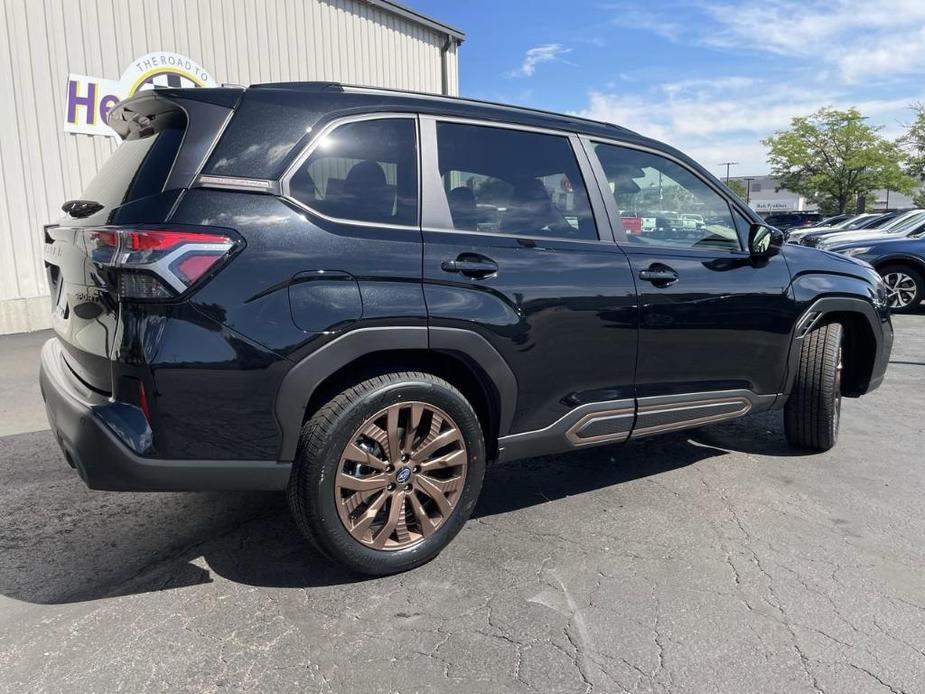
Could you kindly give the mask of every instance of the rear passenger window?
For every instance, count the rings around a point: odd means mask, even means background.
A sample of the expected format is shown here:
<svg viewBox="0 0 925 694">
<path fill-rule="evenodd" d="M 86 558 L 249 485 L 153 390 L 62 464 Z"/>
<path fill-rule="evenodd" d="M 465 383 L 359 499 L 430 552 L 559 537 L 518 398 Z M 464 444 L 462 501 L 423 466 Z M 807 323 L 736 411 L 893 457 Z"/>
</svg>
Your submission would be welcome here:
<svg viewBox="0 0 925 694">
<path fill-rule="evenodd" d="M 628 241 L 670 247 L 733 250 L 741 250 L 739 236 L 729 205 L 725 199 L 690 171 L 670 159 L 647 152 L 598 142 L 594 148 L 618 208 Z"/>
<path fill-rule="evenodd" d="M 598 236 L 587 192 L 569 138 L 509 129 L 451 123 L 437 123 L 438 163 L 454 229 L 525 236 L 552 237 L 597 240 Z"/>
<path fill-rule="evenodd" d="M 381 224 L 416 226 L 418 217 L 417 146 L 415 120 L 408 118 L 393 118 L 353 122 L 339 126 L 322 138 L 308 158 L 289 180 L 289 194 L 319 214 L 339 219 Z"/>
</svg>

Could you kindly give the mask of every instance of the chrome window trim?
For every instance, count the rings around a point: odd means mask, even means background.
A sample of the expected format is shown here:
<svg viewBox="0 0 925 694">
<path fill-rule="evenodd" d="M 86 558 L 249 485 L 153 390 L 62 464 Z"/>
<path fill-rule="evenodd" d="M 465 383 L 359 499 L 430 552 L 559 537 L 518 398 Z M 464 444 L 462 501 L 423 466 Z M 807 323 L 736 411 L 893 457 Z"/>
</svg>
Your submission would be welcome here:
<svg viewBox="0 0 925 694">
<path fill-rule="evenodd" d="M 575 162 L 582 180 L 595 223 L 597 238 L 592 239 L 542 235 L 532 235 L 445 228 L 428 225 L 420 227 L 422 231 L 452 234 L 472 234 L 492 237 L 530 240 L 539 245 L 544 241 L 552 241 L 613 246 L 615 242 L 608 238 L 602 238 L 601 222 L 606 222 L 606 219 L 597 219 L 594 213 L 594 203 L 591 197 L 591 190 L 586 173 L 593 175 L 593 171 L 585 172 L 582 165 L 579 135 L 576 131 L 539 127 L 486 119 L 445 115 L 419 114 L 420 128 L 434 127 L 441 122 L 497 128 L 562 137 L 566 139 L 571 147 Z M 439 146 L 434 132 L 434 147 Z M 439 162 L 435 159 L 433 165 L 439 168 Z M 606 201 L 601 201 L 604 205 L 606 215 Z M 421 179 L 423 181 L 423 162 Z"/>
<path fill-rule="evenodd" d="M 525 125 L 504 121 L 462 116 L 429 114 L 421 114 L 421 118 L 441 122 L 490 127 L 530 132 L 541 134 L 554 135 L 567 138 L 572 135 L 576 134 L 576 131 Z"/>
<path fill-rule="evenodd" d="M 614 138 L 599 136 L 580 135 L 580 138 L 588 144 L 587 153 L 597 167 L 601 166 L 592 146 L 597 143 L 641 151 L 670 160 L 688 172 L 717 194 L 730 207 L 730 216 L 736 210 L 749 221 L 751 218 L 750 211 L 743 210 L 740 205 L 709 180 L 705 178 L 688 164 L 672 154 L 658 148 Z M 636 248 L 670 249 L 684 252 L 689 251 L 707 251 L 708 249 L 687 248 L 682 246 L 663 246 L 655 244 L 647 244 L 643 246 L 632 246 Z M 735 219 L 731 218 L 740 245 L 739 249 L 726 251 L 727 253 L 748 255 L 747 246 L 743 241 L 734 223 Z M 718 251 L 723 249 L 709 249 L 709 252 Z"/>
<path fill-rule="evenodd" d="M 292 204 L 320 218 L 330 222 L 364 227 L 406 230 L 420 232 L 421 206 L 421 140 L 417 114 L 406 112 L 372 112 L 361 114 L 356 114 L 335 118 L 328 122 L 314 135 L 280 177 L 280 196 Z M 373 222 L 335 217 L 323 213 L 294 197 L 290 191 L 290 180 L 312 154 L 325 136 L 344 125 L 352 123 L 386 119 L 407 119 L 414 120 L 417 155 L 417 225 L 407 225 Z"/>
</svg>

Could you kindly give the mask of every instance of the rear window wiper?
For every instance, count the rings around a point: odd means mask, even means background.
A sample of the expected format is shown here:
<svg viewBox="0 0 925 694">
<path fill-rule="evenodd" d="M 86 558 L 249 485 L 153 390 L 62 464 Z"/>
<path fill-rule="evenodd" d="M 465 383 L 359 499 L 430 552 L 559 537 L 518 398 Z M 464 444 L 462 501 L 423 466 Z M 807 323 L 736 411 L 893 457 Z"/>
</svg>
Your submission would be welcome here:
<svg viewBox="0 0 925 694">
<path fill-rule="evenodd" d="M 94 200 L 69 200 L 62 205 L 62 210 L 76 218 L 82 218 L 87 217 L 101 210 L 104 206 L 100 203 L 95 201 Z"/>
</svg>

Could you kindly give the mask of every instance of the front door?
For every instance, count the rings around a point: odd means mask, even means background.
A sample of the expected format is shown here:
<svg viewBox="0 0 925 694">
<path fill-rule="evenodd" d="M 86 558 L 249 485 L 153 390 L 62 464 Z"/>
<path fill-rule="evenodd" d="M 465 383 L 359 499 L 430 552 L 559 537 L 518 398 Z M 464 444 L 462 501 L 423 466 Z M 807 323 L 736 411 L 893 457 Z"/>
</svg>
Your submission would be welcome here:
<svg viewBox="0 0 925 694">
<path fill-rule="evenodd" d="M 527 129 L 448 121 L 422 116 L 424 227 L 424 292 L 431 327 L 460 328 L 480 333 L 505 358 L 517 381 L 517 402 L 510 431 L 500 434 L 537 432 L 576 412 L 576 421 L 561 424 L 562 429 L 551 432 L 562 443 L 600 436 L 608 440 L 626 438 L 633 421 L 633 372 L 636 358 L 636 294 L 627 256 L 611 240 L 599 190 L 585 182 L 593 179 L 580 144 L 573 136 Z M 565 424 L 576 424 L 582 407 L 609 408 L 610 418 L 588 427 L 587 432 L 569 431 Z"/>
<path fill-rule="evenodd" d="M 715 188 L 680 161 L 646 150 L 603 143 L 591 143 L 625 228 L 616 232 L 618 244 L 626 251 L 639 292 L 640 326 L 636 384 L 639 412 L 634 434 L 652 433 L 733 416 L 771 406 L 784 376 L 795 309 L 787 293 L 790 277 L 783 255 L 754 261 L 746 250 L 748 219 Z"/>
</svg>

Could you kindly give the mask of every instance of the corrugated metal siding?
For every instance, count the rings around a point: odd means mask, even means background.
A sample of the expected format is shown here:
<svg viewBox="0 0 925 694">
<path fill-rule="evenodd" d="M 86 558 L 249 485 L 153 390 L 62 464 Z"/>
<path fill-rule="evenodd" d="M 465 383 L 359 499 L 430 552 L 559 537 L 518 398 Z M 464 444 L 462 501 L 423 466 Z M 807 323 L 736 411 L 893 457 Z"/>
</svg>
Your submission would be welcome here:
<svg viewBox="0 0 925 694">
<path fill-rule="evenodd" d="M 440 93 L 442 79 L 440 50 L 446 37 L 436 31 L 359 0 L 0 0 L 0 295 L 0 334 L 47 326 L 46 285 L 42 261 L 42 226 L 59 218 L 61 202 L 78 196 L 117 143 L 107 138 L 63 133 L 62 126 L 66 80 L 71 72 L 117 79 L 133 59 L 152 51 L 175 51 L 193 58 L 220 82 L 243 84 L 278 81 L 327 80 Z M 458 93 L 456 48 L 449 50 L 448 93 Z"/>
</svg>

